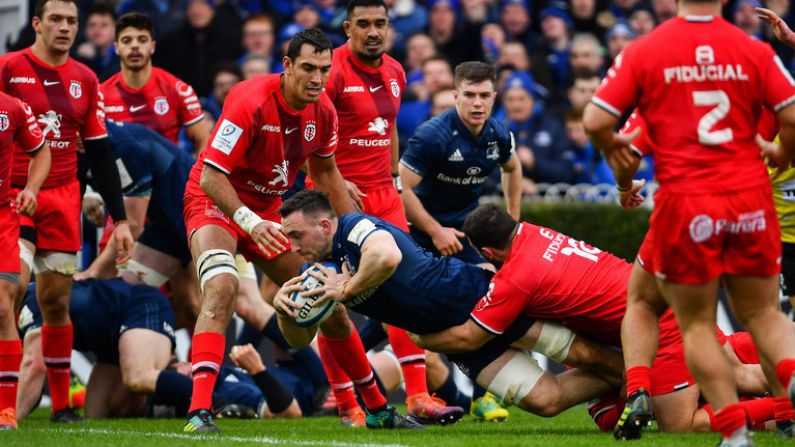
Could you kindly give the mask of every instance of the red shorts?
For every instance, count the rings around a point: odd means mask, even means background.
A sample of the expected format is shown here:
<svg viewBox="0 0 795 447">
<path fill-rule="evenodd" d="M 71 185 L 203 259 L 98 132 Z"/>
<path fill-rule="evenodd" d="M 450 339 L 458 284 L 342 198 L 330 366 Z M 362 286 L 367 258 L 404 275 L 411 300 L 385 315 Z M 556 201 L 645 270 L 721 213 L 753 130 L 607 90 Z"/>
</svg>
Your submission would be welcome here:
<svg viewBox="0 0 795 447">
<path fill-rule="evenodd" d="M 400 195 L 394 187 L 390 186 L 373 190 L 363 191 L 367 196 L 362 198 L 364 208 L 362 212 L 377 217 L 394 225 L 400 228 L 406 232 L 409 232 L 409 227 L 402 201 Z"/>
<path fill-rule="evenodd" d="M 696 383 L 694 378 L 690 374 L 685 360 L 684 347 L 679 329 L 672 311 L 668 309 L 659 320 L 659 344 L 658 351 L 652 366 L 652 383 L 651 396 L 663 395 L 684 389 Z"/>
<path fill-rule="evenodd" d="M 757 349 L 749 332 L 737 332 L 727 336 L 726 339 L 730 344 L 741 363 L 746 364 L 759 364 L 760 362 Z"/>
<path fill-rule="evenodd" d="M 645 237 L 640 247 L 636 258 L 642 268 L 650 274 L 654 275 L 653 257 L 654 251 L 651 234 L 652 234 L 652 229 L 650 228 Z"/>
<path fill-rule="evenodd" d="M 37 208 L 32 218 L 24 215 L 19 216 L 21 226 L 34 228 L 36 236 L 36 250 L 48 250 L 74 253 L 80 251 L 82 243 L 81 236 L 81 205 L 80 184 L 78 180 L 74 180 L 64 185 L 40 190 L 37 196 Z M 19 189 L 13 189 L 14 196 L 18 193 Z"/>
<path fill-rule="evenodd" d="M 187 231 L 188 241 L 190 242 L 192 235 L 199 229 L 207 225 L 215 225 L 222 228 L 235 238 L 237 245 L 237 250 L 249 261 L 261 260 L 270 261 L 281 254 L 261 251 L 249 234 L 244 231 L 227 216 L 206 196 L 198 196 L 186 194 L 184 198 L 184 215 Z M 275 222 L 281 222 L 281 216 L 275 211 L 263 212 L 252 210 L 263 219 Z M 288 242 L 286 251 L 290 251 L 290 247 Z"/>
<path fill-rule="evenodd" d="M 20 274 L 20 255 L 18 242 L 19 240 L 19 217 L 15 205 L 12 200 L 9 204 L 0 204 L 0 251 L 3 255 L 0 258 L 0 273 L 7 273 Z"/>
<path fill-rule="evenodd" d="M 767 277 L 779 275 L 781 255 L 780 230 L 776 212 L 773 205 L 771 186 L 767 186 L 749 190 L 707 194 L 674 194 L 661 191 L 655 195 L 656 203 L 647 237 L 653 246 L 652 262 L 655 276 L 662 279 L 685 284 L 703 284 L 723 274 Z"/>
</svg>

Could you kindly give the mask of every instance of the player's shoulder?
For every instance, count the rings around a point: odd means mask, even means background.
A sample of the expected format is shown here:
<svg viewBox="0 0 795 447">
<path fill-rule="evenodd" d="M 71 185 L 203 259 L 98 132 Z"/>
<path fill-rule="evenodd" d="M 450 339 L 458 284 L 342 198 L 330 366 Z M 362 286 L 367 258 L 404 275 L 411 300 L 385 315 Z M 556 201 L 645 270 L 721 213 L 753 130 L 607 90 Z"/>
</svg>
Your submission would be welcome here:
<svg viewBox="0 0 795 447">
<path fill-rule="evenodd" d="M 22 59 L 26 52 L 26 50 L 17 50 L 19 51 L 10 52 L 0 55 L 0 66 L 6 65 Z"/>
<path fill-rule="evenodd" d="M 256 76 L 250 79 L 239 82 L 232 87 L 229 92 L 225 101 L 225 109 L 228 101 L 230 106 L 239 107 L 258 107 L 268 98 L 272 97 L 273 93 L 279 88 L 279 74 L 264 75 Z"/>
<path fill-rule="evenodd" d="M 187 96 L 193 94 L 193 90 L 192 86 L 173 74 L 159 67 L 152 67 L 152 76 L 156 78 L 160 84 L 164 85 L 170 89 L 176 89 L 179 94 L 183 96 Z"/>
<path fill-rule="evenodd" d="M 400 63 L 396 59 L 385 53 L 382 55 L 383 65 L 388 72 L 395 75 L 405 78 L 405 71 Z"/>
<path fill-rule="evenodd" d="M 95 84 L 99 87 L 99 81 L 96 73 L 92 70 L 86 65 L 79 61 L 71 57 L 69 59 L 70 69 L 75 76 L 80 76 L 77 80 L 81 81 Z"/>
<path fill-rule="evenodd" d="M 100 84 L 100 88 L 102 89 L 103 93 L 106 93 L 106 90 L 111 88 L 117 85 L 121 82 L 122 78 L 121 72 L 117 72 Z"/>
<path fill-rule="evenodd" d="M 317 111 L 317 114 L 327 119 L 333 120 L 333 117 L 337 115 L 336 109 L 331 99 L 325 91 L 323 91 L 320 96 L 315 106 Z"/>
<path fill-rule="evenodd" d="M 489 117 L 487 122 L 494 138 L 507 141 L 511 139 L 510 131 L 506 125 L 501 121 L 493 117 Z"/>
</svg>

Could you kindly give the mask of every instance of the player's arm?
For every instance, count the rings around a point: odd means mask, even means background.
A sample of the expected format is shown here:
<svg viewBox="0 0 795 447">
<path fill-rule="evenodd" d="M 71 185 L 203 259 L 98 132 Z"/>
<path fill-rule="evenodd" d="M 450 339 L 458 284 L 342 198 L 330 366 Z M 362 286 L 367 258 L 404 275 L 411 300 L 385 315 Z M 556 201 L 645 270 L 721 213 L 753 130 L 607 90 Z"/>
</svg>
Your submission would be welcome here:
<svg viewBox="0 0 795 447">
<path fill-rule="evenodd" d="M 34 214 L 37 205 L 36 198 L 41 187 L 49 174 L 51 166 L 51 154 L 49 145 L 45 142 L 41 148 L 32 153 L 29 153 L 31 159 L 29 163 L 28 180 L 23 190 L 19 192 L 16 198 L 17 208 L 19 213 L 31 216 Z"/>
<path fill-rule="evenodd" d="M 506 208 L 508 212 L 514 219 L 518 220 L 520 216 L 521 198 L 521 192 L 522 172 L 518 157 L 512 156 L 507 162 L 500 165 L 501 173 L 501 179 L 506 202 Z"/>
<path fill-rule="evenodd" d="M 773 11 L 769 9 L 756 7 L 755 9 L 760 19 L 768 24 L 775 37 L 780 41 L 793 48 L 795 48 L 795 32 L 793 32 L 784 20 Z"/>
<path fill-rule="evenodd" d="M 301 417 L 302 413 L 298 404 L 294 397 L 277 378 L 267 371 L 261 357 L 251 344 L 233 346 L 229 355 L 233 363 L 238 367 L 243 369 L 251 376 L 257 387 L 263 394 L 266 402 L 265 417 L 270 418 L 278 417 L 291 418 Z"/>
<path fill-rule="evenodd" d="M 309 170 L 318 190 L 327 193 L 330 201 L 337 215 L 342 215 L 353 212 L 359 211 L 348 192 L 344 181 L 337 167 L 334 156 L 324 157 L 313 155 L 307 161 Z"/>
<path fill-rule="evenodd" d="M 399 138 L 397 128 L 395 124 L 391 142 L 391 172 L 393 179 L 393 184 L 398 193 L 402 193 L 403 189 L 402 180 L 399 169 L 400 154 L 399 153 Z"/>
<path fill-rule="evenodd" d="M 484 329 L 471 319 L 468 319 L 465 323 L 434 333 L 422 335 L 411 334 L 411 339 L 421 348 L 432 351 L 442 353 L 455 353 L 475 351 L 481 347 L 495 336 Z"/>
<path fill-rule="evenodd" d="M 210 129 L 205 119 L 202 119 L 189 126 L 185 127 L 186 136 L 190 139 L 195 149 L 195 155 L 198 156 L 205 148 L 210 136 Z"/>
<path fill-rule="evenodd" d="M 133 243 L 133 238 L 126 220 L 127 219 L 123 201 L 120 176 L 106 135 L 105 137 L 84 140 L 83 144 L 85 148 L 87 160 L 93 176 L 92 186 L 102 197 L 110 214 L 116 223 L 116 228 L 114 232 L 114 238 L 116 239 L 117 253 L 116 263 L 121 264 L 130 259 Z"/>
</svg>

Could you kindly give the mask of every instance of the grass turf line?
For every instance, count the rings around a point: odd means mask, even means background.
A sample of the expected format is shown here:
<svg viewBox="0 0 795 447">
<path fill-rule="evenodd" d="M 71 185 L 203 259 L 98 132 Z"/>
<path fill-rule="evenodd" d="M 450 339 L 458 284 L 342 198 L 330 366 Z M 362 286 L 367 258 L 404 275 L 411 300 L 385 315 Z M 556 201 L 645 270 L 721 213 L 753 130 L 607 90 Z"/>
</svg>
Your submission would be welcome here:
<svg viewBox="0 0 795 447">
<path fill-rule="evenodd" d="M 395 447 L 412 446 L 435 447 L 476 446 L 557 446 L 572 447 L 623 446 L 629 444 L 616 442 L 609 433 L 599 433 L 583 407 L 577 407 L 554 418 L 544 419 L 511 408 L 511 418 L 505 423 L 476 423 L 468 416 L 455 425 L 446 427 L 431 427 L 425 432 L 354 429 L 340 426 L 337 418 L 308 418 L 293 420 L 219 420 L 218 424 L 223 430 L 221 434 L 203 435 L 181 433 L 183 421 L 176 419 L 138 419 L 92 420 L 85 424 L 67 426 L 50 424 L 48 410 L 38 410 L 20 424 L 20 429 L 14 432 L 0 432 L 0 446 L 6 447 L 69 447 L 116 446 L 120 447 L 163 446 L 190 446 L 203 447 L 221 445 L 232 447 L 245 446 L 268 446 Z M 714 446 L 718 441 L 718 434 L 666 434 L 651 430 L 641 441 L 632 442 L 632 446 Z M 757 446 L 792 445 L 788 441 L 779 439 L 774 433 L 755 433 L 754 440 Z"/>
</svg>

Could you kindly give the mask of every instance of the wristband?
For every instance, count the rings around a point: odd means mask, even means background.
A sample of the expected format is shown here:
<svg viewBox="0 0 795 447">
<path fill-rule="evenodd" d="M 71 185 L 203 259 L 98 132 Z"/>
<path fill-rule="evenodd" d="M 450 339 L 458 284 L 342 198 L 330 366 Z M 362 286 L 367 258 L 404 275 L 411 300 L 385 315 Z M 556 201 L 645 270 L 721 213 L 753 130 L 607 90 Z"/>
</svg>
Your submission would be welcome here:
<svg viewBox="0 0 795 447">
<path fill-rule="evenodd" d="M 632 189 L 632 185 L 623 188 L 618 184 L 616 184 L 616 188 L 618 192 L 623 193 L 630 191 Z"/>
<path fill-rule="evenodd" d="M 398 192 L 398 193 L 402 193 L 403 188 L 402 183 L 401 176 L 397 173 L 392 173 L 393 183 L 393 185 Z"/>
<path fill-rule="evenodd" d="M 234 212 L 233 221 L 242 229 L 247 233 L 250 234 L 256 226 L 264 220 L 244 205 L 239 208 Z"/>
</svg>

